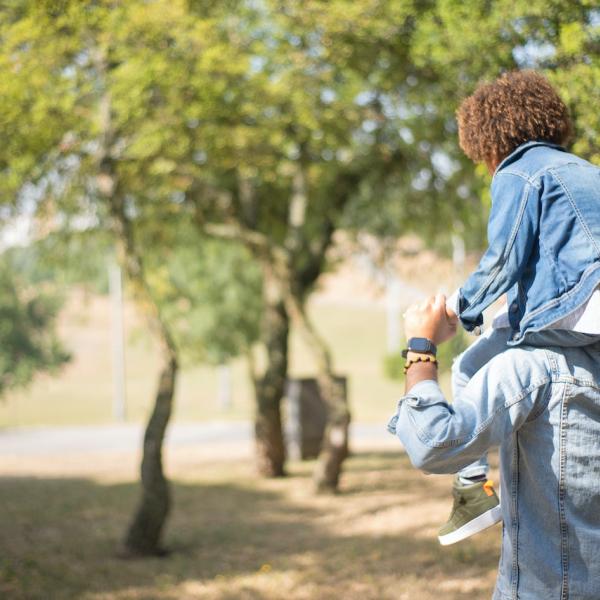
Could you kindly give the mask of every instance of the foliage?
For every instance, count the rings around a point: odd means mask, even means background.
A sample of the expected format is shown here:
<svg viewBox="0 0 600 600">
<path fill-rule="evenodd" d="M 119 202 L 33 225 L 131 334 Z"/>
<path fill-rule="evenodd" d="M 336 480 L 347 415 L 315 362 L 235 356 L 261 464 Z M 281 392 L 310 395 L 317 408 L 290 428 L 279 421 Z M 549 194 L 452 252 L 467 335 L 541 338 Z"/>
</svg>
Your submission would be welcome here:
<svg viewBox="0 0 600 600">
<path fill-rule="evenodd" d="M 167 256 L 163 256 L 161 264 L 150 263 L 149 282 L 155 292 L 164 317 L 174 335 L 177 346 L 189 361 L 220 364 L 248 351 L 259 335 L 260 314 L 262 309 L 260 289 L 261 285 L 261 272 L 243 247 L 218 240 L 199 240 L 190 229 L 182 226 L 181 231 L 187 233 Z"/>
<path fill-rule="evenodd" d="M 472 92 L 478 82 L 495 78 L 504 71 L 517 68 L 535 68 L 544 72 L 557 87 L 570 108 L 576 123 L 576 138 L 573 151 L 600 165 L 600 118 L 595 97 L 600 84 L 600 13 L 595 2 L 574 0 L 498 0 L 493 2 L 438 0 L 426 4 L 414 24 L 410 54 L 416 79 L 403 99 L 418 115 L 409 131 L 416 152 L 423 150 L 431 157 L 432 166 L 423 165 L 421 175 L 415 170 L 410 178 L 393 182 L 379 203 L 370 190 L 364 191 L 357 204 L 354 220 L 360 227 L 366 226 L 383 235 L 395 235 L 409 227 L 425 237 L 434 248 L 449 249 L 447 233 L 458 233 L 466 238 L 467 246 L 477 250 L 485 244 L 484 232 L 489 204 L 489 176 L 484 168 L 475 168 L 465 158 L 459 148 L 454 113 L 462 98 Z M 398 130 L 402 136 L 408 133 L 399 126 Z"/>
<path fill-rule="evenodd" d="M 8 251 L 15 269 L 30 283 L 36 285 L 50 285 L 55 289 L 66 291 L 68 287 L 77 285 L 94 292 L 105 295 L 108 291 L 107 264 L 114 254 L 114 246 L 110 239 L 100 233 L 58 231 L 22 247 L 13 247 Z"/>
<path fill-rule="evenodd" d="M 21 257 L 26 268 L 29 256 L 36 255 L 36 278 L 59 277 L 66 283 L 92 280 L 105 287 L 105 263 L 115 250 L 108 233 L 114 230 L 114 216 L 101 191 L 110 182 L 102 171 L 107 160 L 124 200 L 124 211 L 137 249 L 143 258 L 150 291 L 177 332 L 176 338 L 185 352 L 212 362 L 244 351 L 256 328 L 256 269 L 240 249 L 220 249 L 222 261 L 216 258 L 215 244 L 200 249 L 207 242 L 189 231 L 190 212 L 182 203 L 182 195 L 196 179 L 212 180 L 202 158 L 204 143 L 212 143 L 211 161 L 222 155 L 217 145 L 230 124 L 224 122 L 240 100 L 225 100 L 233 80 L 242 81 L 248 61 L 238 62 L 237 47 L 217 22 L 225 14 L 215 6 L 197 16 L 198 3 L 156 1 L 117 3 L 105 0 L 93 3 L 67 2 L 60 3 L 11 2 L 0 17 L 5 77 L 0 95 L 0 129 L 11 141 L 0 152 L 4 214 L 28 213 L 43 238 Z M 101 158 L 101 147 L 107 146 L 106 156 Z M 240 302 L 241 295 L 255 295 Z M 210 209 L 212 197 L 203 203 Z"/>
<path fill-rule="evenodd" d="M 595 112 L 591 91 L 598 76 L 600 21 L 597 3 L 577 0 L 520 0 L 516 2 L 507 0 L 484 3 L 475 1 L 437 0 L 419 22 L 414 55 L 417 64 L 436 72 L 440 94 L 435 106 L 444 107 L 449 111 L 482 80 L 496 77 L 503 71 L 516 68 L 534 68 L 542 70 L 559 85 L 561 94 L 570 101 L 578 123 L 582 117 L 587 121 L 591 112 Z M 580 151 L 588 158 L 592 157 L 591 145 L 587 151 L 582 144 Z M 587 132 L 588 136 L 597 137 L 598 127 Z"/>
<path fill-rule="evenodd" d="M 4 214 L 29 212 L 43 231 L 69 231 L 73 241 L 111 229 L 111 214 L 100 192 L 111 168 L 137 243 L 148 265 L 150 286 L 178 330 L 179 344 L 198 349 L 201 331 L 208 346 L 201 353 L 208 361 L 243 350 L 256 333 L 255 312 L 258 276 L 249 256 L 236 248 L 222 252 L 223 261 L 215 260 L 216 250 L 185 230 L 191 223 L 224 225 L 241 242 L 241 231 L 259 233 L 270 247 L 287 248 L 295 291 L 304 298 L 325 266 L 325 252 L 336 228 L 373 231 L 385 239 L 414 230 L 436 248 L 448 252 L 452 233 L 462 235 L 471 249 L 485 245 L 489 174 L 469 163 L 458 148 L 454 110 L 482 78 L 491 78 L 508 69 L 528 66 L 543 69 L 556 84 L 574 112 L 578 136 L 574 150 L 600 163 L 595 93 L 599 83 L 599 14 L 593 2 L 576 0 L 494 1 L 420 0 L 242 1 L 182 0 L 63 2 L 5 1 L 0 14 L 0 128 L 4 142 L 0 155 L 0 188 Z M 60 260 L 66 255 L 49 241 L 45 253 Z M 182 316 L 196 293 L 200 313 Z M 235 334 L 224 336 L 223 323 L 234 323 Z M 201 277 L 216 284 L 193 283 Z"/>
<path fill-rule="evenodd" d="M 23 2 L 7 2 L 0 21 L 3 43 L 0 95 L 0 122 L 6 143 L 0 157 L 2 196 L 24 202 L 37 194 L 44 218 L 67 223 L 75 216 L 103 221 L 107 214 L 94 199 L 95 154 L 100 133 L 99 104 L 105 92 L 110 99 L 111 131 L 115 134 L 111 152 L 128 195 L 128 210 L 153 238 L 152 248 L 177 237 L 165 224 L 182 209 L 182 198 L 192 199 L 204 220 L 235 220 L 282 244 L 285 240 L 298 167 L 304 168 L 309 201 L 300 231 L 304 251 L 297 254 L 298 269 L 307 268 L 311 249 L 332 227 L 367 228 L 385 237 L 415 230 L 440 249 L 448 248 L 448 233 L 461 233 L 472 248 L 482 246 L 488 198 L 480 199 L 489 179 L 484 170 L 477 172 L 458 150 L 454 109 L 479 81 L 520 65 L 546 70 L 574 110 L 579 135 L 575 150 L 597 161 L 599 116 L 593 100 L 598 81 L 598 12 L 592 3 L 569 0 L 507 2 L 390 0 L 278 2 L 136 2 Z"/>
<path fill-rule="evenodd" d="M 55 333 L 55 321 L 61 304 L 58 298 L 26 284 L 23 278 L 15 270 L 6 254 L 1 257 L 0 268 L 0 396 L 11 389 L 28 385 L 36 373 L 43 371 L 53 372 L 70 359 Z"/>
</svg>

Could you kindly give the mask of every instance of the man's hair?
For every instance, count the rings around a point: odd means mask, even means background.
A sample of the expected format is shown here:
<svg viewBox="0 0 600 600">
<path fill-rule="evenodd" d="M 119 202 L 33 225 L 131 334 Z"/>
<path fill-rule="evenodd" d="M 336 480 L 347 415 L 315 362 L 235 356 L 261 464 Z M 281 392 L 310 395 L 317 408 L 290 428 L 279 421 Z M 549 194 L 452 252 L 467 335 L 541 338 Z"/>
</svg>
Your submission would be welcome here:
<svg viewBox="0 0 600 600">
<path fill-rule="evenodd" d="M 472 95 L 464 100 L 457 111 L 459 131 L 459 143 L 465 154 L 475 162 L 501 161 L 520 145 L 528 141 L 541 140 L 563 145 L 568 143 L 572 135 L 573 127 L 566 106 L 548 80 L 540 74 L 531 70 L 507 72 L 494 82 L 480 84 Z"/>
</svg>

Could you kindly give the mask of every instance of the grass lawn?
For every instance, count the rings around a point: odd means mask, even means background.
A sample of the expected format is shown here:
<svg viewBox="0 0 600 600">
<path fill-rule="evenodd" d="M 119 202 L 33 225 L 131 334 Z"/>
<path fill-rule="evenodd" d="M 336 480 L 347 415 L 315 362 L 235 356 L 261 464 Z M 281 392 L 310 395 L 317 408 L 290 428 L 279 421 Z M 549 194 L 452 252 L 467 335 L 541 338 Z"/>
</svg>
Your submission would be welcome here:
<svg viewBox="0 0 600 600">
<path fill-rule="evenodd" d="M 62 315 L 61 332 L 75 359 L 57 377 L 41 376 L 26 390 L 12 393 L 0 400 L 0 427 L 44 425 L 93 424 L 111 422 L 112 376 L 110 349 L 110 308 L 106 298 L 90 297 L 85 302 L 76 296 Z M 382 308 L 312 303 L 310 311 L 318 328 L 331 346 L 336 370 L 349 376 L 349 398 L 355 421 L 386 421 L 401 390 L 398 383 L 386 379 L 383 374 L 383 359 L 386 352 L 385 313 Z M 253 414 L 253 396 L 248 380 L 246 362 L 238 359 L 233 365 L 233 399 L 231 408 L 220 408 L 217 399 L 218 382 L 216 369 L 211 367 L 184 367 L 181 372 L 176 393 L 174 420 L 251 419 Z M 141 326 L 132 306 L 128 304 L 126 312 L 127 347 L 126 351 L 127 415 L 130 421 L 144 421 L 150 408 L 157 379 L 157 356 L 152 341 Z M 315 368 L 309 351 L 298 335 L 292 335 L 290 376 L 310 376 L 315 374 Z"/>
<path fill-rule="evenodd" d="M 49 459 L 9 458 L 0 464 L 0 597 L 13 600 L 82 599 L 263 600 L 287 599 L 406 600 L 489 598 L 494 585 L 501 532 L 497 526 L 459 545 L 442 548 L 435 538 L 436 528 L 445 520 L 450 504 L 450 477 L 425 476 L 412 469 L 404 453 L 360 451 L 348 460 L 340 496 L 315 498 L 310 489 L 311 463 L 290 463 L 290 477 L 277 480 L 256 480 L 249 460 L 202 458 L 202 449 L 169 450 L 166 466 L 173 481 L 174 509 L 167 528 L 166 543 L 173 551 L 166 559 L 120 560 L 113 554 L 137 499 L 137 456 L 110 454 Z"/>
</svg>

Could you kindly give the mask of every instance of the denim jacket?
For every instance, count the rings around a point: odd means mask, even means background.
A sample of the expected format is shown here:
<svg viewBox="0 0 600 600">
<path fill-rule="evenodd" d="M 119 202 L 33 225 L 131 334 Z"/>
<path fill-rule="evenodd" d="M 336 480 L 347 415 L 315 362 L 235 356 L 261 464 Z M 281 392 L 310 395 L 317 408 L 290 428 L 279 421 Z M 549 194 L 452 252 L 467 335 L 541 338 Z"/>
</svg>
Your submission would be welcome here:
<svg viewBox="0 0 600 600">
<path fill-rule="evenodd" d="M 458 302 L 459 316 L 465 328 L 470 331 L 483 324 L 482 311 L 504 293 L 508 294 L 509 318 L 513 332 L 511 345 L 520 344 L 526 332 L 539 330 L 564 317 L 585 303 L 600 282 L 600 168 L 548 142 L 531 141 L 520 146 L 501 162 L 494 175 L 491 186 L 492 204 L 488 227 L 488 247 L 477 268 L 461 288 Z"/>
<path fill-rule="evenodd" d="M 396 415 L 389 422 L 388 429 L 401 440 L 414 466 L 432 473 L 453 473 L 477 459 L 491 446 L 500 446 L 501 505 L 503 518 L 502 548 L 494 600 L 598 600 L 600 596 L 600 341 L 589 345 L 589 336 L 581 336 L 585 347 L 534 347 L 523 344 L 509 349 L 493 358 L 469 382 L 460 397 L 449 405 L 435 381 L 423 381 L 417 384 L 399 401 Z"/>
</svg>

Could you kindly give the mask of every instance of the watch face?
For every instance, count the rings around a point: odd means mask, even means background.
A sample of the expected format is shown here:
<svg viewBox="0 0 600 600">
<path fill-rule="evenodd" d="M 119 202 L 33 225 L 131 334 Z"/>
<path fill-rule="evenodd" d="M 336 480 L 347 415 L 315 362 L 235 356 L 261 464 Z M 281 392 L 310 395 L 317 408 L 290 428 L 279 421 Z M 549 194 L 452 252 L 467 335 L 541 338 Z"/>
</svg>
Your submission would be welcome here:
<svg viewBox="0 0 600 600">
<path fill-rule="evenodd" d="M 409 346 L 412 351 L 421 352 L 426 352 L 431 351 L 431 345 L 430 341 L 425 338 L 411 338 Z"/>
</svg>

